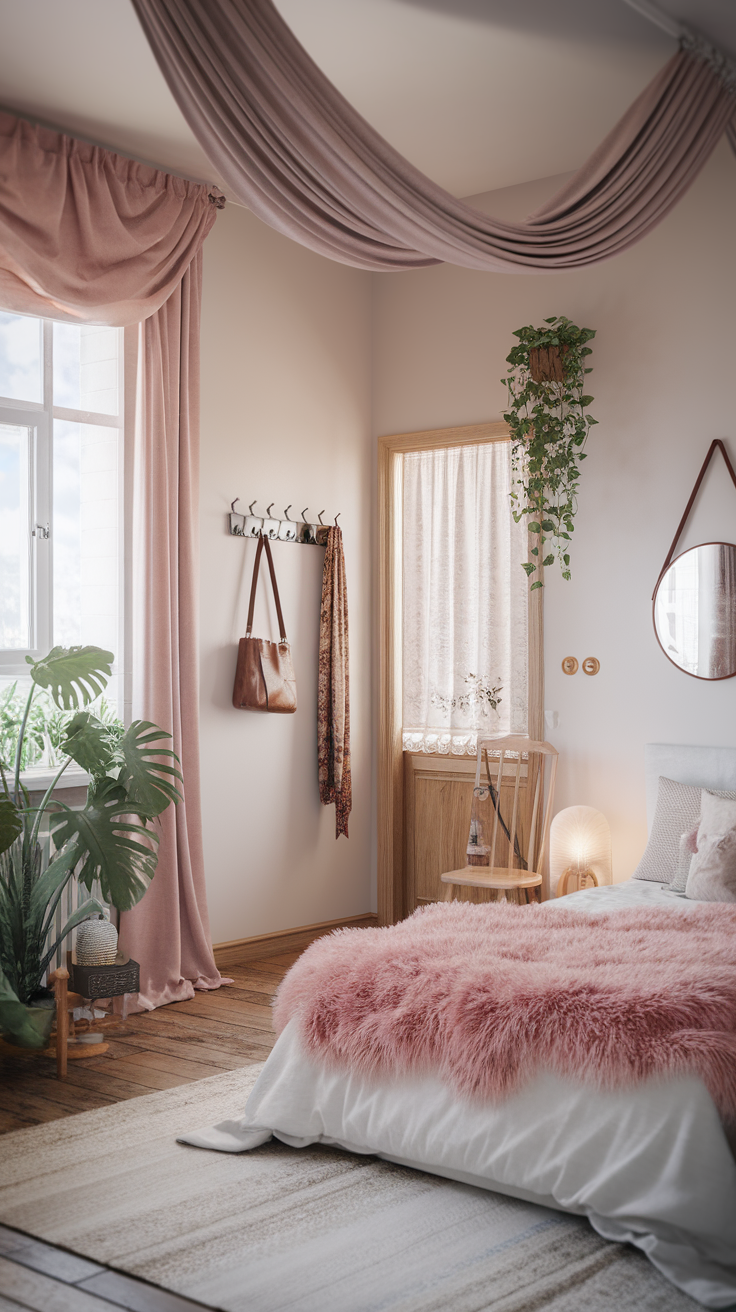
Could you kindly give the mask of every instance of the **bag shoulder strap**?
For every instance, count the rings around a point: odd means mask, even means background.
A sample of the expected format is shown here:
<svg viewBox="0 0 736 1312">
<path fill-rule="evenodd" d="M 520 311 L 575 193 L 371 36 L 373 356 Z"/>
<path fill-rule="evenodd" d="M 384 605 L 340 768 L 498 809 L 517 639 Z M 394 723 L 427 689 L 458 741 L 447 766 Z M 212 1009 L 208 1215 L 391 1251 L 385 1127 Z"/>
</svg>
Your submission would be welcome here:
<svg viewBox="0 0 736 1312">
<path fill-rule="evenodd" d="M 265 546 L 276 607 L 281 641 L 287 641 L 277 582 L 269 540 L 264 535 L 259 535 L 253 571 L 246 630 L 246 636 L 250 638 L 251 634 L 261 555 Z"/>
</svg>

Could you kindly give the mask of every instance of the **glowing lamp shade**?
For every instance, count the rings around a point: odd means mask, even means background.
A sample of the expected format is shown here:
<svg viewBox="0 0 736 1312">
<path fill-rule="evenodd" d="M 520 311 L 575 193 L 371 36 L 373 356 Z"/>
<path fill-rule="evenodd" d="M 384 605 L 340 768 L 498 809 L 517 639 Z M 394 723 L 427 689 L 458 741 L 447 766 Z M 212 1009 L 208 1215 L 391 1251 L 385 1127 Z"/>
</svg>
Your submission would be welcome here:
<svg viewBox="0 0 736 1312">
<path fill-rule="evenodd" d="M 585 887 L 612 883 L 612 861 L 610 828 L 604 815 L 594 808 L 580 805 L 567 808 L 556 815 L 552 821 L 550 833 L 550 897 L 561 896 Z"/>
</svg>

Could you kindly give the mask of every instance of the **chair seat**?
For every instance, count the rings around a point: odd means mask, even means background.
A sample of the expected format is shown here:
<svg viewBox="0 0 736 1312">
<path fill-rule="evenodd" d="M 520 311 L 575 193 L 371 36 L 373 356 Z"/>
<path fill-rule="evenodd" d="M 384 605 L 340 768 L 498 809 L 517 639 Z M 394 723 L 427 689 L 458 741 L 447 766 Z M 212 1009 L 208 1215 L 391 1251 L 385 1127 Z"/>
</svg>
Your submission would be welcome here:
<svg viewBox="0 0 736 1312">
<path fill-rule="evenodd" d="M 542 875 L 535 872 L 497 867 L 472 866 L 440 874 L 441 883 L 472 887 L 498 889 L 513 889 L 537 887 L 542 884 Z"/>
</svg>

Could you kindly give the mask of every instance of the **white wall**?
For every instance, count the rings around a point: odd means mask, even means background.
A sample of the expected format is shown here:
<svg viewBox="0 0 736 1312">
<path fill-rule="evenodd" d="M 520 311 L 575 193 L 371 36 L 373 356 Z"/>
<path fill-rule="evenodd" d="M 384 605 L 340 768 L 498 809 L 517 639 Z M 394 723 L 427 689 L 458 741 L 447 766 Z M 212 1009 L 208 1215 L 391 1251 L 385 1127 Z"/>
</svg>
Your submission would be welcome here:
<svg viewBox="0 0 736 1312">
<path fill-rule="evenodd" d="M 372 450 L 370 432 L 370 276 L 323 259 L 276 234 L 243 209 L 230 205 L 221 213 L 205 247 L 202 341 L 201 549 L 201 753 L 205 858 L 213 941 L 220 942 L 365 912 L 375 905 L 371 884 L 371 764 L 370 599 Z M 226 512 L 237 495 L 242 509 L 256 497 L 261 514 L 272 499 L 279 514 L 291 501 L 293 518 L 307 505 L 313 517 L 325 507 L 328 519 L 341 510 L 349 594 L 353 804 L 349 839 L 334 840 L 334 808 L 319 805 L 316 754 L 317 649 L 323 549 L 278 543 L 273 548 L 288 636 L 292 644 L 299 703 L 295 716 L 272 715 L 233 709 L 231 699 L 238 639 L 244 632 L 255 543 L 237 540 L 226 533 Z M 273 605 L 264 604 L 265 560 L 253 634 L 278 637 Z"/>
<path fill-rule="evenodd" d="M 374 423 L 377 434 L 433 428 L 499 418 L 505 402 L 501 380 L 514 329 L 559 313 L 596 330 L 590 390 L 596 398 L 590 412 L 600 421 L 589 442 L 572 555 L 573 582 L 565 583 L 550 569 L 545 592 L 546 658 L 546 707 L 558 711 L 559 725 L 547 734 L 562 753 L 557 809 L 575 803 L 594 805 L 610 818 L 614 844 L 614 879 L 629 877 L 646 840 L 642 750 L 648 741 L 733 744 L 736 739 L 736 680 L 708 683 L 684 675 L 666 660 L 653 637 L 650 595 L 710 441 L 721 436 L 736 459 L 734 383 L 736 163 L 724 141 L 686 196 L 657 229 L 611 262 L 590 269 L 553 275 L 491 275 L 445 266 L 403 274 L 374 276 Z M 720 537 L 736 542 L 736 494 L 720 465 L 699 498 L 698 517 L 684 545 Z M 483 208 L 502 217 L 521 217 L 556 188 L 552 180 L 482 197 Z M 599 657 L 602 671 L 595 677 L 562 675 L 559 662 L 567 655 Z"/>
</svg>

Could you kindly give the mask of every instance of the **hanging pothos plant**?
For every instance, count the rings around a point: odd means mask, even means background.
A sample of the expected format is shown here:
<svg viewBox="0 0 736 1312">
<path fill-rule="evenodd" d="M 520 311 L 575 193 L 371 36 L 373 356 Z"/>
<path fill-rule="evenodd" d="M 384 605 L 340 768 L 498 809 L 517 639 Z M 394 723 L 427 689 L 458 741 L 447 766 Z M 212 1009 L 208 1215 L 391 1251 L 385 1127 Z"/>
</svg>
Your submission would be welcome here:
<svg viewBox="0 0 736 1312">
<path fill-rule="evenodd" d="M 533 559 L 522 565 L 528 576 L 559 559 L 564 579 L 571 579 L 569 546 L 574 527 L 580 472 L 579 463 L 586 458 L 583 449 L 591 426 L 598 422 L 585 412 L 594 398 L 585 393 L 586 358 L 593 353 L 587 344 L 595 335 L 595 330 L 578 327 L 564 316 L 548 318 L 542 328 L 525 327 L 513 332 L 518 342 L 507 357 L 509 368 L 504 382 L 509 394 L 509 410 L 502 416 L 510 428 L 512 444 L 512 512 L 517 523 L 526 516 L 528 530 L 539 538 L 530 551 Z M 544 586 L 539 577 L 531 585 L 532 590 Z"/>
</svg>

